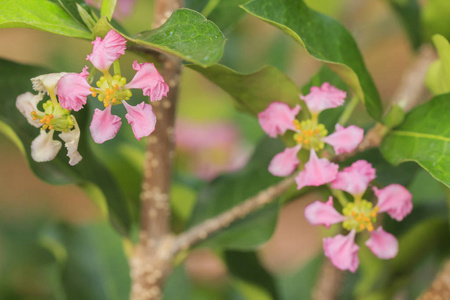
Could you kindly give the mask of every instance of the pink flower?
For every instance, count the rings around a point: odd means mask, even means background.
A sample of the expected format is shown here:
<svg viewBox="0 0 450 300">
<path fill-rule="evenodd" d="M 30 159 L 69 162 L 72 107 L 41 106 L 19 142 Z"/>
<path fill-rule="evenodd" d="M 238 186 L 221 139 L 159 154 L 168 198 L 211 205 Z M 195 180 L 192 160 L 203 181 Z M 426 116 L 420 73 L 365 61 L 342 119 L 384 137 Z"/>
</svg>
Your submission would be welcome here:
<svg viewBox="0 0 450 300">
<path fill-rule="evenodd" d="M 287 129 L 295 130 L 295 127 L 293 123 L 297 114 L 298 114 L 301 108 L 300 105 L 296 105 L 292 110 L 287 104 L 280 102 L 272 102 L 264 111 L 258 114 L 258 120 L 263 130 L 271 137 L 275 137 L 279 134 L 281 135 L 285 133 Z"/>
<path fill-rule="evenodd" d="M 298 166 L 299 162 L 297 155 L 302 146 L 299 145 L 291 148 L 287 148 L 282 152 L 275 155 L 271 162 L 269 166 L 269 171 L 272 175 L 282 177 L 290 175 L 295 169 Z"/>
<path fill-rule="evenodd" d="M 378 227 L 378 229 L 374 231 L 370 232 L 370 239 L 366 241 L 366 245 L 378 258 L 385 259 L 392 259 L 397 255 L 398 251 L 398 242 L 396 238 L 391 234 L 384 231 L 382 227 Z"/>
<path fill-rule="evenodd" d="M 355 230 L 353 230 L 346 236 L 340 235 L 330 238 L 324 238 L 323 241 L 324 252 L 326 256 L 330 259 L 334 266 L 342 270 L 348 270 L 354 273 L 358 267 L 359 263 L 359 259 L 357 254 L 359 247 L 355 244 L 354 240 L 355 236 Z"/>
<path fill-rule="evenodd" d="M 295 179 L 297 184 L 297 189 L 301 189 L 305 186 L 319 186 L 326 183 L 333 181 L 336 177 L 338 170 L 338 165 L 331 162 L 324 158 L 320 160 L 313 149 L 311 149 L 309 161 L 305 165 L 305 169 L 301 172 L 298 175 Z"/>
<path fill-rule="evenodd" d="M 379 212 L 386 212 L 394 219 L 398 221 L 402 221 L 405 216 L 409 214 L 412 210 L 413 205 L 412 202 L 412 195 L 407 189 L 402 186 L 398 184 L 392 184 L 380 190 L 375 187 L 373 189 L 375 194 L 378 198 L 378 202 L 377 206 L 380 208 Z"/>
<path fill-rule="evenodd" d="M 308 205 L 305 209 L 305 216 L 308 221 L 313 225 L 323 225 L 328 228 L 332 225 L 336 223 L 343 222 L 346 217 L 338 213 L 333 206 L 333 199 L 331 195 L 326 203 L 316 201 Z"/>
<path fill-rule="evenodd" d="M 126 45 L 126 39 L 124 38 L 118 33 L 112 29 L 111 29 L 102 40 L 99 36 L 92 42 L 93 46 L 92 54 L 88 55 L 86 59 L 91 61 L 95 68 L 103 72 L 107 72 L 112 63 L 125 53 Z"/>
<path fill-rule="evenodd" d="M 363 138 L 364 134 L 364 130 L 356 126 L 352 125 L 345 128 L 339 124 L 336 124 L 336 131 L 332 134 L 322 139 L 325 142 L 333 146 L 334 150 L 337 155 L 350 152 L 354 150 L 361 142 Z"/>
<path fill-rule="evenodd" d="M 130 106 L 125 100 L 123 103 L 127 111 L 126 118 L 128 122 L 132 127 L 133 132 L 137 140 L 139 140 L 143 137 L 150 135 L 154 131 L 156 123 L 156 117 L 152 110 L 152 106 L 143 102 L 135 106 Z"/>
<path fill-rule="evenodd" d="M 134 77 L 129 83 L 125 85 L 125 88 L 129 88 L 142 89 L 144 95 L 149 96 L 151 101 L 157 101 L 162 99 L 162 97 L 167 96 L 169 89 L 168 85 L 164 82 L 164 78 L 160 75 L 153 63 L 147 63 L 139 64 L 136 60 L 133 63 L 133 69 L 137 71 Z"/>
<path fill-rule="evenodd" d="M 358 160 L 349 167 L 345 168 L 337 174 L 336 179 L 331 183 L 331 187 L 335 189 L 339 189 L 347 192 L 353 195 L 362 195 L 366 190 L 369 183 L 376 177 L 375 170 L 370 163 L 364 160 Z"/>
<path fill-rule="evenodd" d="M 58 81 L 57 86 L 57 93 L 59 97 L 59 101 L 62 107 L 69 110 L 73 110 L 78 111 L 85 105 L 87 100 L 87 96 L 91 94 L 90 87 L 86 79 L 89 74 L 87 71 L 87 66 L 85 66 L 80 74 L 76 73 L 69 73 L 65 75 Z"/>
<path fill-rule="evenodd" d="M 309 95 L 304 96 L 300 95 L 300 98 L 305 101 L 309 109 L 312 113 L 317 114 L 326 109 L 330 108 L 334 108 L 343 105 L 346 96 L 346 92 L 340 90 L 326 82 L 320 87 L 311 87 Z"/>
<path fill-rule="evenodd" d="M 115 137 L 121 125 L 121 121 L 120 117 L 111 114 L 111 106 L 107 106 L 103 111 L 99 109 L 95 109 L 92 121 L 90 125 L 90 129 L 92 137 L 95 142 L 100 144 Z"/>
</svg>

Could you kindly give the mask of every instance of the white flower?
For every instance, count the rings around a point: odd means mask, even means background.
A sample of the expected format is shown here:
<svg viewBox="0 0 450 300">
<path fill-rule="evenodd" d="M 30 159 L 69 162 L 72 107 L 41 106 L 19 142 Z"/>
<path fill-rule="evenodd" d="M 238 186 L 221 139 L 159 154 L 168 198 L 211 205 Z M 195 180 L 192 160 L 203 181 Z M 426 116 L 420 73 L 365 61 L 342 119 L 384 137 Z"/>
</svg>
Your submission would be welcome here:
<svg viewBox="0 0 450 300">
<path fill-rule="evenodd" d="M 43 94 L 41 94 L 35 95 L 29 92 L 28 92 L 18 96 L 16 100 L 16 106 L 19 111 L 23 114 L 31 125 L 38 128 L 39 127 L 43 125 L 41 124 L 39 119 L 35 119 L 31 114 L 34 110 L 34 112 L 38 112 L 37 105 L 42 99 L 43 98 Z"/>
<path fill-rule="evenodd" d="M 58 82 L 61 77 L 67 74 L 66 72 L 62 72 L 60 73 L 54 73 L 46 74 L 35 77 L 31 79 L 33 87 L 33 89 L 39 92 L 45 92 L 49 95 L 49 91 L 54 91 L 56 95 L 56 87 Z"/>
<path fill-rule="evenodd" d="M 69 164 L 73 166 L 77 164 L 81 161 L 82 157 L 78 151 L 77 151 L 80 135 L 80 130 L 75 118 L 72 115 L 72 119 L 74 123 L 74 129 L 70 131 L 60 133 L 59 136 L 65 143 L 65 147 L 67 148 L 68 152 L 67 156 L 70 158 Z"/>
<path fill-rule="evenodd" d="M 37 162 L 44 162 L 49 161 L 55 158 L 61 147 L 62 143 L 58 141 L 53 140 L 53 136 L 54 130 L 50 130 L 48 133 L 44 130 L 41 130 L 39 136 L 34 139 L 31 145 L 31 155 L 33 159 Z"/>
</svg>

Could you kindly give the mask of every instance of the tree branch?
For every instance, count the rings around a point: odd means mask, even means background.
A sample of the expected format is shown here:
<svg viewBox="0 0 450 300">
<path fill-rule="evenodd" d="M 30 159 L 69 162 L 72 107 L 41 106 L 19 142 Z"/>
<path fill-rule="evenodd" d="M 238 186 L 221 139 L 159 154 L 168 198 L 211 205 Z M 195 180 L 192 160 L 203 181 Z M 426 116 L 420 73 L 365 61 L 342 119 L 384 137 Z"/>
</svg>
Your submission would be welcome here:
<svg viewBox="0 0 450 300">
<path fill-rule="evenodd" d="M 431 285 L 417 300 L 425 300 L 446 299 L 450 299 L 450 260 L 447 260 L 442 270 L 435 278 Z"/>
<path fill-rule="evenodd" d="M 130 261 L 132 287 L 130 299 L 135 300 L 156 300 L 162 298 L 162 288 L 166 278 L 170 272 L 172 265 L 170 253 L 172 238 L 170 227 L 170 203 L 169 198 L 172 163 L 174 155 L 174 148 L 173 137 L 176 105 L 177 101 L 179 80 L 181 69 L 181 61 L 177 58 L 161 54 L 157 56 L 158 62 L 162 67 L 159 71 L 169 86 L 169 92 L 167 97 L 158 102 L 151 103 L 157 118 L 156 129 L 147 140 L 143 171 L 143 179 L 141 195 L 141 226 L 139 236 L 139 243 L 135 246 L 133 255 Z M 175 9 L 181 7 L 183 0 L 155 0 L 155 17 L 153 27 L 158 27 L 165 22 Z"/>
</svg>

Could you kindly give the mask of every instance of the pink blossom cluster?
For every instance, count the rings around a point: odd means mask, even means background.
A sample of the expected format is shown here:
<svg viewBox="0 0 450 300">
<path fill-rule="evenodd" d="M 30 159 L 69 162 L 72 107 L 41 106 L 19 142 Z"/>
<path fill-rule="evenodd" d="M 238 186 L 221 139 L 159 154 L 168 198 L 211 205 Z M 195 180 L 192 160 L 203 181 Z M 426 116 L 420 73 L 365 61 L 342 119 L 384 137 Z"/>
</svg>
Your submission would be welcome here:
<svg viewBox="0 0 450 300">
<path fill-rule="evenodd" d="M 151 105 L 144 102 L 134 106 L 127 103 L 132 94 L 130 89 L 141 89 L 144 95 L 149 96 L 150 101 L 156 101 L 167 95 L 169 89 L 163 78 L 152 63 L 139 64 L 136 60 L 133 64 L 133 68 L 136 72 L 134 78 L 129 82 L 119 74 L 112 76 L 109 72 L 111 65 L 115 62 L 125 53 L 126 45 L 126 40 L 117 32 L 110 30 L 103 39 L 98 36 L 93 42 L 93 51 L 87 58 L 97 70 L 101 71 L 104 75 L 96 83 L 97 87 L 90 86 L 87 79 L 89 75 L 87 66 L 79 73 L 69 73 L 65 75 L 58 81 L 57 92 L 61 106 L 66 109 L 78 111 L 86 104 L 88 94 L 98 98 L 104 104 L 105 110 L 95 109 L 90 127 L 91 135 L 96 143 L 102 143 L 115 137 L 121 125 L 121 118 L 112 114 L 112 106 L 123 104 L 127 112 L 125 116 L 132 129 L 135 136 L 138 140 L 151 134 L 155 130 L 156 118 Z"/>
<path fill-rule="evenodd" d="M 350 202 L 345 205 L 341 214 L 333 207 L 333 199 L 331 195 L 326 203 L 316 201 L 307 206 L 305 210 L 305 216 L 312 225 L 323 225 L 327 227 L 333 224 L 343 222 L 343 227 L 350 231 L 346 236 L 339 235 L 322 239 L 325 254 L 338 269 L 355 272 L 359 264 L 358 253 L 359 248 L 355 242 L 355 236 L 357 232 L 368 230 L 370 237 L 364 244 L 380 259 L 390 259 L 396 257 L 398 250 L 398 243 L 395 237 L 380 226 L 374 231 L 374 224 L 379 213 L 385 212 L 392 218 L 401 222 L 412 210 L 412 196 L 408 190 L 399 184 L 392 184 L 382 189 L 372 188 L 378 200 L 375 206 L 362 198 L 369 184 L 375 177 L 375 170 L 368 161 L 360 160 L 345 168 L 337 174 L 337 178 L 330 184 L 332 188 L 347 192 L 354 197 L 354 202 Z"/>
<path fill-rule="evenodd" d="M 328 159 L 318 157 L 316 151 L 321 151 L 324 147 L 324 143 L 330 144 L 333 147 L 336 154 L 346 153 L 354 150 L 363 139 L 364 131 L 356 126 L 352 125 L 345 128 L 337 123 L 336 130 L 333 134 L 327 136 L 327 132 L 324 125 L 318 123 L 318 116 L 322 110 L 333 108 L 343 105 L 346 93 L 332 86 L 328 83 L 324 83 L 321 87 L 312 87 L 309 95 L 299 97 L 305 102 L 312 116 L 311 120 L 300 122 L 295 118 L 301 109 L 300 104 L 291 109 L 287 104 L 280 102 L 273 102 L 262 112 L 258 114 L 258 119 L 262 128 L 269 136 L 274 137 L 285 134 L 287 130 L 295 131 L 294 140 L 296 144 L 294 147 L 287 148 L 273 158 L 269 166 L 269 172 L 276 176 L 287 176 L 294 172 L 299 165 L 298 153 L 302 149 L 310 150 L 310 156 L 309 161 L 305 163 L 304 168 L 296 177 L 297 188 L 300 189 L 306 186 L 318 186 L 332 182 L 336 178 L 338 171 L 338 165 L 327 160 Z"/>
<path fill-rule="evenodd" d="M 298 189 L 308 186 L 317 186 L 329 184 L 332 189 L 344 191 L 352 195 L 355 201 L 349 202 L 345 199 L 339 199 L 343 207 L 342 214 L 334 208 L 332 196 L 326 203 L 317 201 L 309 205 L 305 211 L 306 218 L 312 225 L 323 225 L 327 227 L 342 222 L 344 228 L 350 232 L 347 236 L 338 235 L 334 237 L 324 239 L 323 243 L 325 254 L 338 269 L 356 271 L 359 261 L 357 253 L 359 249 L 355 242 L 355 234 L 367 230 L 371 236 L 365 243 L 378 258 L 387 259 L 394 258 L 398 251 L 398 242 L 392 234 L 385 232 L 381 226 L 373 230 L 379 213 L 386 212 L 393 218 L 400 221 L 412 211 L 412 196 L 403 186 L 396 184 L 390 185 L 381 190 L 373 189 L 378 201 L 375 208 L 372 203 L 362 198 L 365 193 L 370 182 L 376 177 L 375 170 L 369 162 L 363 160 L 357 161 L 350 166 L 339 172 L 339 166 L 325 158 L 319 158 L 326 144 L 331 145 L 337 155 L 353 151 L 362 141 L 364 134 L 363 130 L 353 125 L 344 127 L 337 123 L 335 132 L 329 135 L 324 125 L 318 122 L 318 116 L 323 110 L 343 105 L 346 93 L 332 86 L 328 83 L 323 83 L 321 87 L 312 87 L 308 95 L 299 97 L 305 102 L 311 115 L 311 119 L 300 121 L 295 119 L 302 108 L 297 104 L 293 109 L 283 102 L 273 102 L 262 112 L 258 114 L 259 123 L 264 131 L 270 136 L 284 135 L 288 130 L 294 133 L 293 138 L 296 145 L 287 148 L 272 159 L 269 166 L 269 172 L 276 176 L 288 176 L 300 167 L 301 170 L 295 178 Z M 303 164 L 299 159 L 299 153 L 302 149 L 309 150 L 309 160 Z"/>
</svg>

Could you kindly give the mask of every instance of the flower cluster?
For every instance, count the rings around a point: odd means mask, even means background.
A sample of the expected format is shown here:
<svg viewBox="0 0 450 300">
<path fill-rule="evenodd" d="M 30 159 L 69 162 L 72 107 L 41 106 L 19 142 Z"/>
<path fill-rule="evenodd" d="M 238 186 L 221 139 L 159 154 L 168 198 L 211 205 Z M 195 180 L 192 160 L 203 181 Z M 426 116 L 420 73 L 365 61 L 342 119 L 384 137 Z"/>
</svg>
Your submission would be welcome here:
<svg viewBox="0 0 450 300">
<path fill-rule="evenodd" d="M 70 165 L 75 165 L 82 159 L 77 150 L 80 133 L 78 125 L 71 111 L 79 111 L 86 104 L 88 95 L 95 97 L 102 102 L 104 110 L 95 109 L 92 121 L 89 128 L 93 139 L 96 143 L 102 143 L 115 137 L 121 125 L 121 118 L 112 114 L 112 106 L 123 104 L 127 112 L 125 116 L 132 129 L 135 136 L 138 140 L 149 135 L 155 130 L 156 118 L 151 105 L 144 102 L 134 106 L 127 103 L 132 95 L 131 89 L 141 89 L 144 95 L 149 96 L 151 102 L 160 100 L 167 95 L 169 88 L 160 74 L 152 63 L 145 63 L 141 64 L 135 61 L 132 68 L 137 72 L 130 82 L 120 74 L 120 67 L 114 70 L 118 72 L 111 76 L 109 70 L 112 64 L 118 64 L 118 59 L 125 53 L 126 45 L 126 40 L 114 30 L 110 30 L 103 39 L 98 37 L 92 42 L 94 51 L 86 58 L 103 74 L 96 83 L 96 88 L 89 85 L 88 78 L 89 74 L 87 65 L 80 73 L 57 73 L 42 75 L 32 79 L 33 88 L 40 93 L 36 95 L 28 93 L 19 96 L 16 102 L 17 108 L 28 120 L 30 124 L 36 127 L 41 127 L 41 133 L 32 143 L 32 158 L 39 162 L 52 160 L 62 146 L 61 142 L 53 140 L 54 131 L 60 131 L 59 137 L 65 142 L 70 160 Z M 38 103 L 42 100 L 45 93 L 51 97 L 43 105 L 43 111 L 38 109 Z"/>
<path fill-rule="evenodd" d="M 395 257 L 398 251 L 398 242 L 393 235 L 383 230 L 381 226 L 374 230 L 374 225 L 377 221 L 378 214 L 385 212 L 395 220 L 400 221 L 412 211 L 412 195 L 402 185 L 392 184 L 382 189 L 373 188 L 375 194 L 378 199 L 376 206 L 362 198 L 369 184 L 375 177 L 375 169 L 367 161 L 359 160 L 337 174 L 337 178 L 331 184 L 332 188 L 347 192 L 353 196 L 354 201 L 345 204 L 341 214 L 334 208 L 332 196 L 326 203 L 316 201 L 307 206 L 305 210 L 305 216 L 312 225 L 323 225 L 327 227 L 333 224 L 343 222 L 343 228 L 350 232 L 346 236 L 338 235 L 322 240 L 325 254 L 338 269 L 356 272 L 359 262 L 357 253 L 359 248 L 355 243 L 355 234 L 367 230 L 371 236 L 364 244 L 380 259 L 390 259 Z"/>
<path fill-rule="evenodd" d="M 397 184 L 390 185 L 380 190 L 374 188 L 374 192 L 378 199 L 376 206 L 363 198 L 369 184 L 375 177 L 375 169 L 368 162 L 363 160 L 357 161 L 350 166 L 339 172 L 339 166 L 325 158 L 319 158 L 324 149 L 326 144 L 331 145 L 337 155 L 353 151 L 363 139 L 364 131 L 356 126 L 352 125 L 345 128 L 337 123 L 335 132 L 329 135 L 324 125 L 318 122 L 318 117 L 321 111 L 340 106 L 344 103 L 346 93 L 332 86 L 328 83 L 324 83 L 321 87 L 312 87 L 308 95 L 300 97 L 306 104 L 311 115 L 311 119 L 300 121 L 295 118 L 301 110 L 300 104 L 291 109 L 286 103 L 274 102 L 258 115 L 259 122 L 263 130 L 270 136 L 284 135 L 288 130 L 293 131 L 293 137 L 295 146 L 287 148 L 272 159 L 269 166 L 269 172 L 276 176 L 287 176 L 293 173 L 298 167 L 302 169 L 295 178 L 298 189 L 308 186 L 319 186 L 328 183 L 332 189 L 344 191 L 352 195 L 355 201 L 349 202 L 344 199 L 339 199 L 343 207 L 341 215 L 334 207 L 332 197 L 325 203 L 317 201 L 309 205 L 305 210 L 305 216 L 311 224 L 328 226 L 342 222 L 345 229 L 350 233 L 346 236 L 338 235 L 331 238 L 324 238 L 323 243 L 325 254 L 338 269 L 355 272 L 359 263 L 357 253 L 359 248 L 354 242 L 356 233 L 368 230 L 370 237 L 366 244 L 377 257 L 384 259 L 394 258 L 398 251 L 398 242 L 392 234 L 385 232 L 381 226 L 374 230 L 375 224 L 379 213 L 386 212 L 393 218 L 400 221 L 411 212 L 412 208 L 411 194 L 402 186 Z M 302 165 L 298 157 L 302 149 L 309 151 L 309 160 Z"/>
<path fill-rule="evenodd" d="M 56 95 L 57 90 L 56 86 L 59 79 L 67 73 L 52 73 L 50 74 L 42 75 L 31 79 L 34 89 L 39 93 L 36 95 L 29 92 L 17 96 L 16 106 L 21 113 L 26 117 L 29 123 L 33 126 L 41 129 L 40 134 L 33 141 L 31 145 L 31 155 L 34 160 L 38 162 L 45 162 L 54 159 L 62 146 L 61 142 L 53 139 L 54 131 L 60 132 L 59 137 L 63 140 L 68 151 L 68 155 L 70 159 L 69 164 L 74 165 L 81 161 L 82 157 L 77 150 L 80 136 L 80 129 L 75 118 L 68 110 L 63 108 L 58 101 Z M 45 94 L 49 95 L 50 99 L 44 102 L 42 106 L 43 110 L 38 109 L 38 105 L 43 99 Z"/>
<path fill-rule="evenodd" d="M 86 79 L 89 75 L 86 67 L 79 73 L 68 73 L 58 81 L 58 94 L 62 107 L 78 111 L 86 104 L 88 95 L 95 97 L 104 104 L 105 110 L 96 109 L 90 127 L 91 135 L 96 143 L 102 143 L 115 137 L 121 125 L 121 118 L 112 114 L 112 106 L 123 104 L 127 111 L 126 118 L 132 129 L 135 136 L 138 140 L 151 134 L 155 130 L 156 118 L 151 105 L 143 102 L 135 106 L 126 103 L 132 95 L 131 89 L 142 89 L 144 95 L 149 96 L 151 101 L 156 101 L 167 95 L 169 89 L 163 78 L 152 63 L 139 64 L 136 60 L 133 64 L 133 68 L 136 72 L 134 78 L 127 84 L 127 79 L 119 74 L 112 76 L 109 72 L 111 65 L 125 53 L 126 45 L 126 40 L 114 30 L 110 30 L 102 40 L 99 36 L 93 42 L 93 52 L 86 57 L 103 75 L 96 83 L 96 87 L 91 87 Z"/>
<path fill-rule="evenodd" d="M 333 147 L 336 154 L 350 152 L 356 148 L 363 138 L 364 131 L 356 126 L 352 125 L 345 128 L 337 123 L 336 127 L 336 131 L 329 136 L 323 124 L 318 123 L 318 117 L 321 111 L 330 108 L 334 108 L 343 105 L 346 93 L 332 86 L 328 83 L 324 83 L 321 87 L 312 87 L 309 95 L 299 97 L 305 102 L 311 114 L 311 119 L 300 121 L 295 118 L 301 109 L 300 104 L 291 109 L 287 104 L 279 102 L 273 102 L 262 112 L 257 117 L 262 128 L 269 136 L 274 137 L 285 134 L 287 130 L 291 130 L 295 132 L 293 137 L 296 145 L 290 148 L 287 148 L 273 158 L 269 166 L 269 171 L 276 176 L 287 176 L 294 172 L 300 163 L 297 155 L 302 148 L 310 151 L 310 157 L 308 162 L 304 166 L 304 170 L 299 173 L 296 178 L 297 188 L 300 189 L 306 186 L 319 186 L 331 182 L 336 178 L 338 170 L 338 165 L 331 162 L 324 158 L 319 158 L 316 153 L 324 149 L 325 143 L 329 144 Z"/>
</svg>

